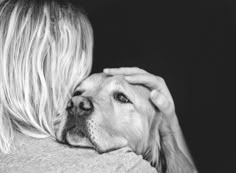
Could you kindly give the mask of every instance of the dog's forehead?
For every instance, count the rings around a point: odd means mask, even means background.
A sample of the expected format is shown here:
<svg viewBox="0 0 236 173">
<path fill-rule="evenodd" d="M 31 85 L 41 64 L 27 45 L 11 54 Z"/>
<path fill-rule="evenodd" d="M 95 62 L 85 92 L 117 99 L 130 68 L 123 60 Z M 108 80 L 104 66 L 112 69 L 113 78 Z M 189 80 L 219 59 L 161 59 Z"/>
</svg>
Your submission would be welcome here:
<svg viewBox="0 0 236 173">
<path fill-rule="evenodd" d="M 89 84 L 93 83 L 93 85 L 96 84 L 96 85 L 100 85 L 107 77 L 107 75 L 103 73 L 96 73 L 91 75 L 82 83 L 91 83 Z"/>
<path fill-rule="evenodd" d="M 129 83 L 125 80 L 123 75 L 116 75 L 114 76 L 108 75 L 104 73 L 95 73 L 90 76 L 83 82 L 82 83 L 83 88 L 86 88 L 88 91 L 91 87 L 91 89 L 103 88 L 108 87 L 116 89 L 118 87 L 123 87 L 124 89 L 128 89 L 133 91 L 135 93 L 142 96 L 142 97 L 147 98 L 149 97 L 149 93 L 150 93 L 149 89 L 148 89 L 142 85 L 132 84 Z"/>
<path fill-rule="evenodd" d="M 84 88 L 82 89 L 89 90 L 94 89 L 102 84 L 106 77 L 107 76 L 103 73 L 96 73 L 91 75 L 79 84 L 79 88 Z"/>
</svg>

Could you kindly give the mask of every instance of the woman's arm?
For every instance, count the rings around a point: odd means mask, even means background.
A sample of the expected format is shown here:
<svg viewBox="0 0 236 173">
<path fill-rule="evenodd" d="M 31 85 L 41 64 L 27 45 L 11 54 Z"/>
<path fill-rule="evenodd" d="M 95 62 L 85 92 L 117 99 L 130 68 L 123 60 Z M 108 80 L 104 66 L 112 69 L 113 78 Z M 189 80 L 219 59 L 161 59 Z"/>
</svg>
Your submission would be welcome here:
<svg viewBox="0 0 236 173">
<path fill-rule="evenodd" d="M 158 76 L 153 75 L 142 69 L 136 67 L 132 67 L 132 68 L 127 67 L 125 68 L 120 68 L 104 69 L 104 73 L 106 73 L 112 75 L 124 75 L 126 80 L 130 83 L 137 84 L 142 84 L 149 88 L 151 90 L 150 94 L 150 98 L 155 106 L 157 106 L 159 110 L 163 113 L 165 119 L 169 125 L 178 146 L 181 152 L 182 152 L 192 165 L 194 165 L 194 163 L 186 144 L 182 131 L 180 127 L 178 119 L 175 112 L 175 107 L 173 99 L 165 82 L 164 79 Z"/>
</svg>

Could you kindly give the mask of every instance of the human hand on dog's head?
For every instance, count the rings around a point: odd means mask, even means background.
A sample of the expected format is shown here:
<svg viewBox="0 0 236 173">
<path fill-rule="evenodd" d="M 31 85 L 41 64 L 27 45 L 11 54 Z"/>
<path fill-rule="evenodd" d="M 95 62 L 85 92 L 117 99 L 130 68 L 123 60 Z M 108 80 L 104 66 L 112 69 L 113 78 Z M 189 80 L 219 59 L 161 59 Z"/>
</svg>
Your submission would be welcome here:
<svg viewBox="0 0 236 173">
<path fill-rule="evenodd" d="M 108 68 L 103 70 L 103 72 L 109 75 L 125 75 L 124 79 L 128 82 L 132 84 L 140 84 L 145 86 L 151 90 L 150 95 L 150 99 L 152 102 L 160 111 L 161 112 L 159 129 L 161 134 L 167 137 L 172 135 L 175 139 L 179 148 L 185 155 L 190 160 L 192 160 L 190 153 L 186 145 L 181 128 L 180 127 L 178 119 L 175 111 L 175 107 L 173 99 L 167 86 L 163 78 L 162 77 L 151 74 L 144 70 L 136 67 L 124 67 L 120 68 Z"/>
<path fill-rule="evenodd" d="M 104 69 L 104 73 L 111 75 L 124 75 L 125 80 L 132 84 L 141 84 L 147 87 L 151 90 L 150 95 L 150 99 L 153 103 L 165 116 L 166 120 L 171 124 L 172 124 L 173 129 L 175 127 L 177 122 L 178 122 L 177 117 L 175 113 L 175 107 L 173 99 L 167 86 L 163 78 L 153 75 L 142 69 L 135 67 L 127 67 L 123 68 L 120 68 Z"/>
<path fill-rule="evenodd" d="M 101 73 L 91 75 L 80 84 L 76 88 L 59 123 L 55 128 L 57 140 L 68 145 L 94 149 L 100 153 L 108 152 L 121 148 L 128 147 L 136 153 L 141 155 L 159 170 L 163 170 L 168 169 L 175 171 L 177 168 L 182 170 L 188 165 L 181 162 L 186 160 L 179 151 L 175 141 L 175 134 L 172 134 L 173 131 L 169 120 L 171 116 L 176 117 L 174 109 L 174 105 L 162 100 L 166 95 L 161 95 L 150 98 L 150 86 L 144 85 L 141 81 L 132 83 L 125 79 L 125 75 L 111 75 Z M 168 94 L 169 90 L 165 87 L 159 91 Z M 152 104 L 150 100 L 162 106 L 157 108 Z M 147 78 L 152 78 L 148 75 L 140 74 L 148 82 Z M 169 162 L 166 169 L 166 162 Z M 182 164 L 178 165 L 179 160 Z M 172 99 L 169 93 L 169 99 Z"/>
</svg>

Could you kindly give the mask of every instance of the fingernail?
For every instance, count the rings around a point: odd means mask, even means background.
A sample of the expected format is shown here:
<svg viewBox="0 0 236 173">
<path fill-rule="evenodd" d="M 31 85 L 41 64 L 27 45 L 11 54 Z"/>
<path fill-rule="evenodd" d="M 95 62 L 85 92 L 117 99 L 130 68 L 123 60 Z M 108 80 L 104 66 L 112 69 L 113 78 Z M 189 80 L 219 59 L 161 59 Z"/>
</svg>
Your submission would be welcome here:
<svg viewBox="0 0 236 173">
<path fill-rule="evenodd" d="M 155 90 L 151 91 L 151 94 L 150 94 L 152 98 L 156 98 L 158 96 L 158 92 Z"/>
<path fill-rule="evenodd" d="M 131 78 L 128 76 L 124 76 L 125 81 L 126 80 L 130 80 Z"/>
<path fill-rule="evenodd" d="M 161 95 L 157 100 L 157 104 L 163 106 L 165 101 L 165 100 Z"/>
<path fill-rule="evenodd" d="M 108 73 L 109 71 L 109 69 L 105 69 L 107 68 L 103 69 L 104 74 L 105 73 Z"/>
</svg>

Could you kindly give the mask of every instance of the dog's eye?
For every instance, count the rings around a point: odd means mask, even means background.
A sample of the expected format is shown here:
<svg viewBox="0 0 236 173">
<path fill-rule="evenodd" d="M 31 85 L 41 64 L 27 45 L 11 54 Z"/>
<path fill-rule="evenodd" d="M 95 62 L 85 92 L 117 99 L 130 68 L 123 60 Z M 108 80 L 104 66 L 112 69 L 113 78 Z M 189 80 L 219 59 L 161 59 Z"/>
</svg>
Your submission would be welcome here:
<svg viewBox="0 0 236 173">
<path fill-rule="evenodd" d="M 131 103 L 129 99 L 122 93 L 120 92 L 116 92 L 118 93 L 114 93 L 114 99 L 122 103 Z"/>
<path fill-rule="evenodd" d="M 73 93 L 73 97 L 76 96 L 80 96 L 83 92 L 84 91 L 78 90 Z"/>
</svg>

